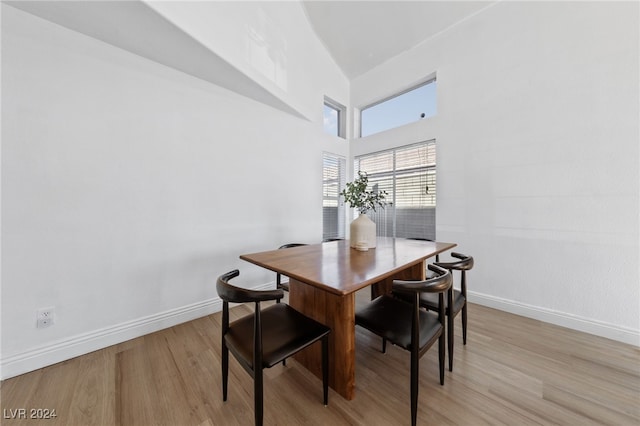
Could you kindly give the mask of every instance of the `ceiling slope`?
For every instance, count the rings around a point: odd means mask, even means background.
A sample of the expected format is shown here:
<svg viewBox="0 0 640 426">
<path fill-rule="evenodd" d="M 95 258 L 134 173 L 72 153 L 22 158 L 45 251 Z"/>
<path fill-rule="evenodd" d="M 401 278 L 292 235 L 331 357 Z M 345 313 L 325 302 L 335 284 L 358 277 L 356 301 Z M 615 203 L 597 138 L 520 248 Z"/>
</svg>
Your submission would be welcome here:
<svg viewBox="0 0 640 426">
<path fill-rule="evenodd" d="M 303 6 L 312 27 L 350 81 L 379 65 L 477 13 L 496 2 L 492 1 L 375 1 L 303 1 Z"/>
<path fill-rule="evenodd" d="M 136 54 L 156 62 L 210 82 L 257 101 L 298 117 L 307 119 L 300 112 L 266 89 L 163 17 L 143 2 L 137 1 L 5 1 L 4 3 L 31 14 Z"/>
</svg>

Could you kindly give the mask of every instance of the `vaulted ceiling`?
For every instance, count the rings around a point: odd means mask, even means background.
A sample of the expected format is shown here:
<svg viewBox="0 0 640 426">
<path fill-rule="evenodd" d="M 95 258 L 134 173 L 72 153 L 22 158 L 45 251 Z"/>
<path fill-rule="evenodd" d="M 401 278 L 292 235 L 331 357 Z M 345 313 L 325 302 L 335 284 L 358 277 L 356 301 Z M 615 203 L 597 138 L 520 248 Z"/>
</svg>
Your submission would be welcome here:
<svg viewBox="0 0 640 426">
<path fill-rule="evenodd" d="M 349 79 L 354 78 L 477 13 L 496 1 L 371 1 L 361 0 L 359 1 L 302 1 L 303 5 L 308 18 L 314 30 L 325 45 L 338 65 Z"/>
<path fill-rule="evenodd" d="M 176 69 L 183 71 L 294 115 L 303 116 L 299 111 L 241 72 L 154 11 L 153 1 L 24 1 L 4 0 L 7 4 Z M 308 1 L 302 0 L 301 4 L 313 29 L 323 42 L 338 65 L 350 80 L 475 14 L 495 2 L 479 1 L 385 1 L 369 0 L 347 1 Z"/>
</svg>

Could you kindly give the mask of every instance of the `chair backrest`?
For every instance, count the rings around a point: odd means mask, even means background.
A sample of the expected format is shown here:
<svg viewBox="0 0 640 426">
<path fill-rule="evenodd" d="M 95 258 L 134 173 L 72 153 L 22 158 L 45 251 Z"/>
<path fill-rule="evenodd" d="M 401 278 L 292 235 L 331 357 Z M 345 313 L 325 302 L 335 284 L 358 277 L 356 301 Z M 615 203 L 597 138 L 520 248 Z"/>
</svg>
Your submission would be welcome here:
<svg viewBox="0 0 640 426">
<path fill-rule="evenodd" d="M 420 293 L 438 293 L 438 319 L 444 328 L 445 314 L 444 293 L 448 291 L 452 286 L 453 282 L 451 272 L 433 264 L 429 264 L 427 268 L 436 274 L 436 276 L 423 281 L 414 281 L 394 280 L 392 286 L 393 292 L 403 293 L 411 296 L 414 311 L 412 327 L 412 346 L 417 349 L 416 345 L 419 340 L 419 317 L 418 312 L 420 308 Z"/>
<path fill-rule="evenodd" d="M 292 248 L 294 247 L 305 246 L 308 244 L 300 243 L 288 243 L 290 244 L 285 244 L 277 248 L 280 249 Z"/>
<path fill-rule="evenodd" d="M 452 252 L 451 256 L 461 260 L 450 262 L 436 262 L 436 265 L 449 270 L 455 270 L 464 271 L 472 269 L 474 265 L 474 260 L 472 256 L 468 256 L 457 252 Z"/>
<path fill-rule="evenodd" d="M 228 283 L 229 280 L 240 275 L 238 270 L 233 270 L 218 277 L 216 287 L 219 297 L 226 303 L 241 303 L 256 302 L 272 300 L 283 298 L 284 294 L 281 289 L 263 291 L 251 290 L 234 286 Z"/>
<path fill-rule="evenodd" d="M 393 290 L 401 293 L 416 294 L 424 292 L 433 293 L 442 293 L 448 290 L 452 284 L 452 277 L 449 271 L 439 266 L 433 264 L 429 264 L 428 269 L 434 272 L 437 276 L 423 281 L 415 281 L 393 280 Z"/>
<path fill-rule="evenodd" d="M 462 306 L 466 309 L 467 288 L 466 279 L 466 271 L 472 269 L 474 265 L 474 258 L 457 252 L 452 252 L 450 256 L 461 260 L 450 262 L 436 262 L 436 265 L 451 271 L 455 270 L 460 271 L 461 276 L 460 291 L 466 303 Z M 449 315 L 453 315 L 453 289 L 448 296 Z"/>
</svg>

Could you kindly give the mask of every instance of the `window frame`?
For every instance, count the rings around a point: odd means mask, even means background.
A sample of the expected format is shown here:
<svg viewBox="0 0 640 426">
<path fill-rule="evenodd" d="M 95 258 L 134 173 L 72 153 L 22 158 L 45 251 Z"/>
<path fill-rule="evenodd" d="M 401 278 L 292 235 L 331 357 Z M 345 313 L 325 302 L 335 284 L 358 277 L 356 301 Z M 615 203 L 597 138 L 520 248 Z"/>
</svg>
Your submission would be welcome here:
<svg viewBox="0 0 640 426">
<path fill-rule="evenodd" d="M 374 102 L 359 108 L 358 113 L 359 120 L 358 127 L 358 136 L 359 138 L 370 136 L 384 131 L 398 128 L 408 124 L 414 123 L 414 121 L 398 126 L 389 128 L 366 136 L 362 136 L 363 118 L 363 112 L 371 108 L 402 96 L 408 93 L 433 83 L 437 83 L 437 76 L 434 74 L 417 84 L 410 86 L 402 91 L 398 92 Z M 437 110 L 437 85 L 436 88 L 436 96 L 434 100 L 436 104 L 436 112 Z M 428 118 L 433 116 L 431 116 L 422 118 Z"/>
<path fill-rule="evenodd" d="M 337 134 L 330 133 L 325 131 L 325 133 L 344 139 L 346 139 L 346 107 L 338 102 L 324 95 L 323 107 L 327 107 L 337 112 Z M 323 121 L 325 117 L 323 108 Z"/>
</svg>

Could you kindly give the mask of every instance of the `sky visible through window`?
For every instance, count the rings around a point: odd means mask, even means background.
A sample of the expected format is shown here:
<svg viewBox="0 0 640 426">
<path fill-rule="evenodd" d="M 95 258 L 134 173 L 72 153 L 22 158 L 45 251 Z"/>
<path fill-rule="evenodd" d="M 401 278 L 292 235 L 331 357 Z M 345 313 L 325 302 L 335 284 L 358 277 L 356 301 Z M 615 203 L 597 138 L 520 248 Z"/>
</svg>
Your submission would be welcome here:
<svg viewBox="0 0 640 426">
<path fill-rule="evenodd" d="M 339 136 L 338 131 L 338 111 L 330 106 L 324 103 L 324 131 L 329 134 L 336 136 Z"/>
<path fill-rule="evenodd" d="M 436 81 L 434 81 L 368 108 L 362 110 L 361 121 L 361 135 L 362 137 L 414 122 L 424 118 L 433 117 L 436 113 Z"/>
</svg>

